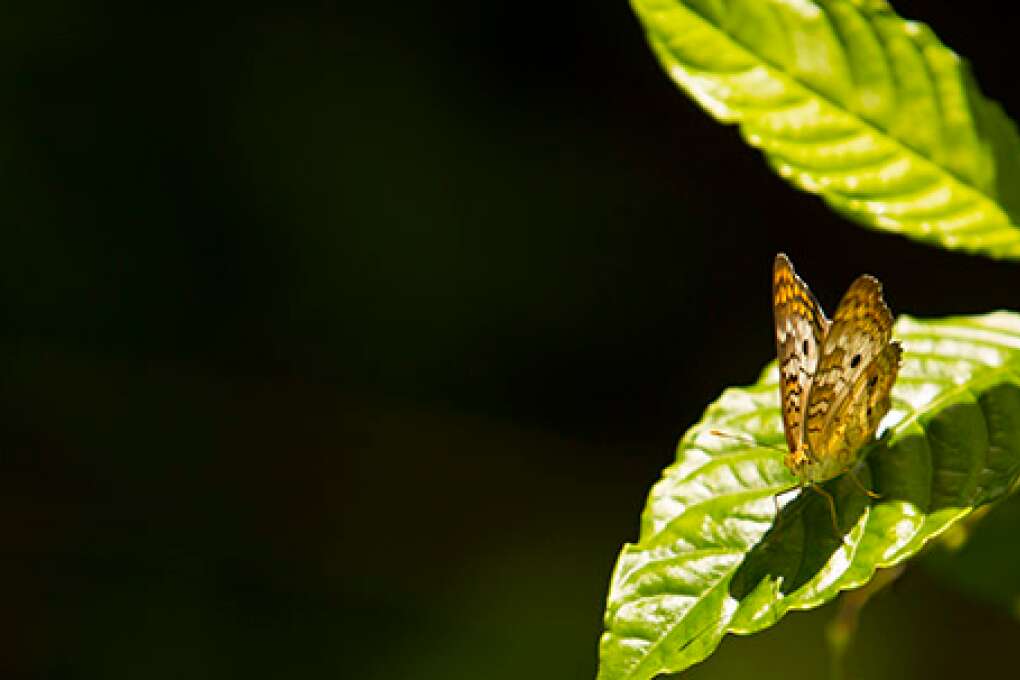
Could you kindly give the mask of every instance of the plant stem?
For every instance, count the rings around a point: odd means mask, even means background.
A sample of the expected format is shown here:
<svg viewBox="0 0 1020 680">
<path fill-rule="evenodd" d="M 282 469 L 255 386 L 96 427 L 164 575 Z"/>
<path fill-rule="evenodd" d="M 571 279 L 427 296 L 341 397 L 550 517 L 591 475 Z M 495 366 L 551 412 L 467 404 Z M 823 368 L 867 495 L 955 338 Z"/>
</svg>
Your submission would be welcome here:
<svg viewBox="0 0 1020 680">
<path fill-rule="evenodd" d="M 843 593 L 840 599 L 839 608 L 834 618 L 826 627 L 826 638 L 830 653 L 830 680 L 844 680 L 846 652 L 854 637 L 859 625 L 860 613 L 869 600 L 878 592 L 898 579 L 906 568 L 904 564 L 892 568 L 879 570 L 868 584 L 856 590 Z"/>
</svg>

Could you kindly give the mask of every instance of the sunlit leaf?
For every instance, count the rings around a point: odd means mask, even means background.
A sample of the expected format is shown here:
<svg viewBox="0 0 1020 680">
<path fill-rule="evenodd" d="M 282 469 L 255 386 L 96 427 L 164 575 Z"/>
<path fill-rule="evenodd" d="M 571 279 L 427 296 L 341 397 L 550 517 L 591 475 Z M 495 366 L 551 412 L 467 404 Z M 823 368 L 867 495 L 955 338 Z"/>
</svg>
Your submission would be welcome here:
<svg viewBox="0 0 1020 680">
<path fill-rule="evenodd" d="M 777 519 L 773 494 L 793 488 L 797 480 L 784 468 L 782 451 L 712 434 L 712 429 L 755 438 L 758 442 L 784 448 L 775 364 L 766 369 L 756 386 L 727 389 L 682 439 L 675 459 L 652 489 L 643 514 L 639 541 L 623 547 L 611 580 L 600 650 L 600 680 L 639 680 L 686 668 L 710 655 L 726 632 L 749 634 L 775 624 L 788 610 L 818 607 L 844 590 L 864 586 L 879 568 L 900 564 L 977 507 L 1003 496 L 1020 474 L 1020 315 L 1000 311 L 991 315 L 931 321 L 900 317 L 893 332 L 905 347 L 902 369 L 893 391 L 893 405 L 856 476 L 882 497 L 871 501 L 846 474 L 824 485 L 836 500 L 842 538 L 835 533 L 824 498 L 807 489 L 782 495 L 783 506 Z"/>
<path fill-rule="evenodd" d="M 830 206 L 863 224 L 951 248 L 999 257 L 1020 258 L 1020 139 L 1015 126 L 997 104 L 982 96 L 965 62 L 939 41 L 926 25 L 897 17 L 885 2 L 874 0 L 632 0 L 654 51 L 677 84 L 720 122 L 737 124 L 748 143 L 763 150 L 774 170 L 803 190 L 819 194 Z"/>
</svg>

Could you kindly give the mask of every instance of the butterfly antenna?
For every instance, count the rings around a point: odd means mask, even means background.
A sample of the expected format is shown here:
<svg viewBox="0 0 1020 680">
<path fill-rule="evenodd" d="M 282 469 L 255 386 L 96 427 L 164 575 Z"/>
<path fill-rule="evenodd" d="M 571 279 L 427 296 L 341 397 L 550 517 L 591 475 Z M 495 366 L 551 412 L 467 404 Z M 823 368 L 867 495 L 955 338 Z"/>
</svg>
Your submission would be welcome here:
<svg viewBox="0 0 1020 680">
<path fill-rule="evenodd" d="M 708 432 L 712 435 L 718 437 L 732 439 L 751 444 L 758 447 L 776 450 L 785 454 L 788 452 L 786 448 L 761 442 L 753 436 L 745 433 L 731 433 L 712 428 Z"/>
</svg>

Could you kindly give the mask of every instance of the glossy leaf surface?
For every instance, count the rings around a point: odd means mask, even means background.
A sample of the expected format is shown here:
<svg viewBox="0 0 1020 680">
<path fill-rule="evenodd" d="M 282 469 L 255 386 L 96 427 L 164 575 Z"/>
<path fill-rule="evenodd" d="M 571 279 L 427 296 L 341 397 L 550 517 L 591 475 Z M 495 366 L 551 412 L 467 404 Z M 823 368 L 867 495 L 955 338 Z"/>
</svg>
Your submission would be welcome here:
<svg viewBox="0 0 1020 680">
<path fill-rule="evenodd" d="M 951 248 L 1005 258 L 1020 258 L 1020 135 L 999 106 L 981 94 L 965 61 L 941 43 L 926 25 L 897 17 L 885 2 L 873 0 L 632 0 L 653 49 L 673 80 L 718 121 L 738 124 L 746 142 L 762 150 L 776 172 L 800 188 L 819 195 L 834 209 L 865 225 Z"/>
<path fill-rule="evenodd" d="M 639 541 L 623 547 L 611 580 L 600 650 L 599 680 L 636 680 L 683 669 L 709 656 L 727 632 L 749 634 L 775 624 L 788 610 L 818 607 L 842 591 L 866 584 L 878 568 L 900 564 L 975 508 L 1005 495 L 1020 474 L 1020 314 L 999 313 L 934 321 L 900 317 L 893 333 L 905 345 L 902 369 L 893 390 L 893 406 L 856 473 L 860 482 L 882 495 L 870 500 L 846 474 L 824 485 L 835 499 L 842 537 L 834 531 L 825 499 L 809 490 L 782 493 L 778 518 L 773 495 L 795 487 L 796 481 L 783 465 L 783 451 L 712 433 L 716 429 L 784 449 L 775 364 L 768 366 L 755 386 L 727 389 L 680 441 L 676 459 L 651 490 L 642 518 Z"/>
</svg>

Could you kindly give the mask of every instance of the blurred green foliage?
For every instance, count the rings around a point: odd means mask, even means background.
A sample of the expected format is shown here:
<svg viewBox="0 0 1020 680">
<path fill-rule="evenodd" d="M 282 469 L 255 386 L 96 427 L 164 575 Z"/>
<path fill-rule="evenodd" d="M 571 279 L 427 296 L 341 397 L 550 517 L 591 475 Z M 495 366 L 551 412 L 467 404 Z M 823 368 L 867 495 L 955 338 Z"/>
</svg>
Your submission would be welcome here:
<svg viewBox="0 0 1020 680">
<path fill-rule="evenodd" d="M 772 352 L 767 291 L 768 264 L 778 249 L 788 250 L 829 304 L 865 268 L 883 279 L 895 308 L 933 316 L 1013 305 L 1020 280 L 1013 268 L 929 250 L 845 224 L 762 172 L 759 158 L 682 99 L 660 73 L 627 4 L 451 3 L 345 7 L 337 3 L 76 3 L 46 0 L 7 7 L 0 25 L 0 67 L 11 92 L 0 112 L 0 196 L 4 219 L 0 266 L 1 413 L 0 497 L 5 605 L 0 676 L 74 679 L 251 677 L 593 678 L 605 589 L 620 542 L 637 533 L 635 515 L 679 436 L 724 385 L 748 383 Z M 948 677 L 1004 659 L 1017 625 L 920 574 L 908 575 L 865 613 L 858 661 L 876 677 Z M 730 638 L 692 677 L 723 677 L 755 668 L 761 677 L 817 677 L 823 670 L 823 608 L 749 639 Z M 926 6 L 925 15 L 978 63 L 1006 63 L 1010 44 L 958 16 L 991 14 L 992 4 Z M 980 75 L 1014 111 L 1010 69 Z M 963 667 L 956 650 L 980 646 L 986 653 Z M 728 181 L 744 189 L 737 201 L 716 191 Z"/>
</svg>

